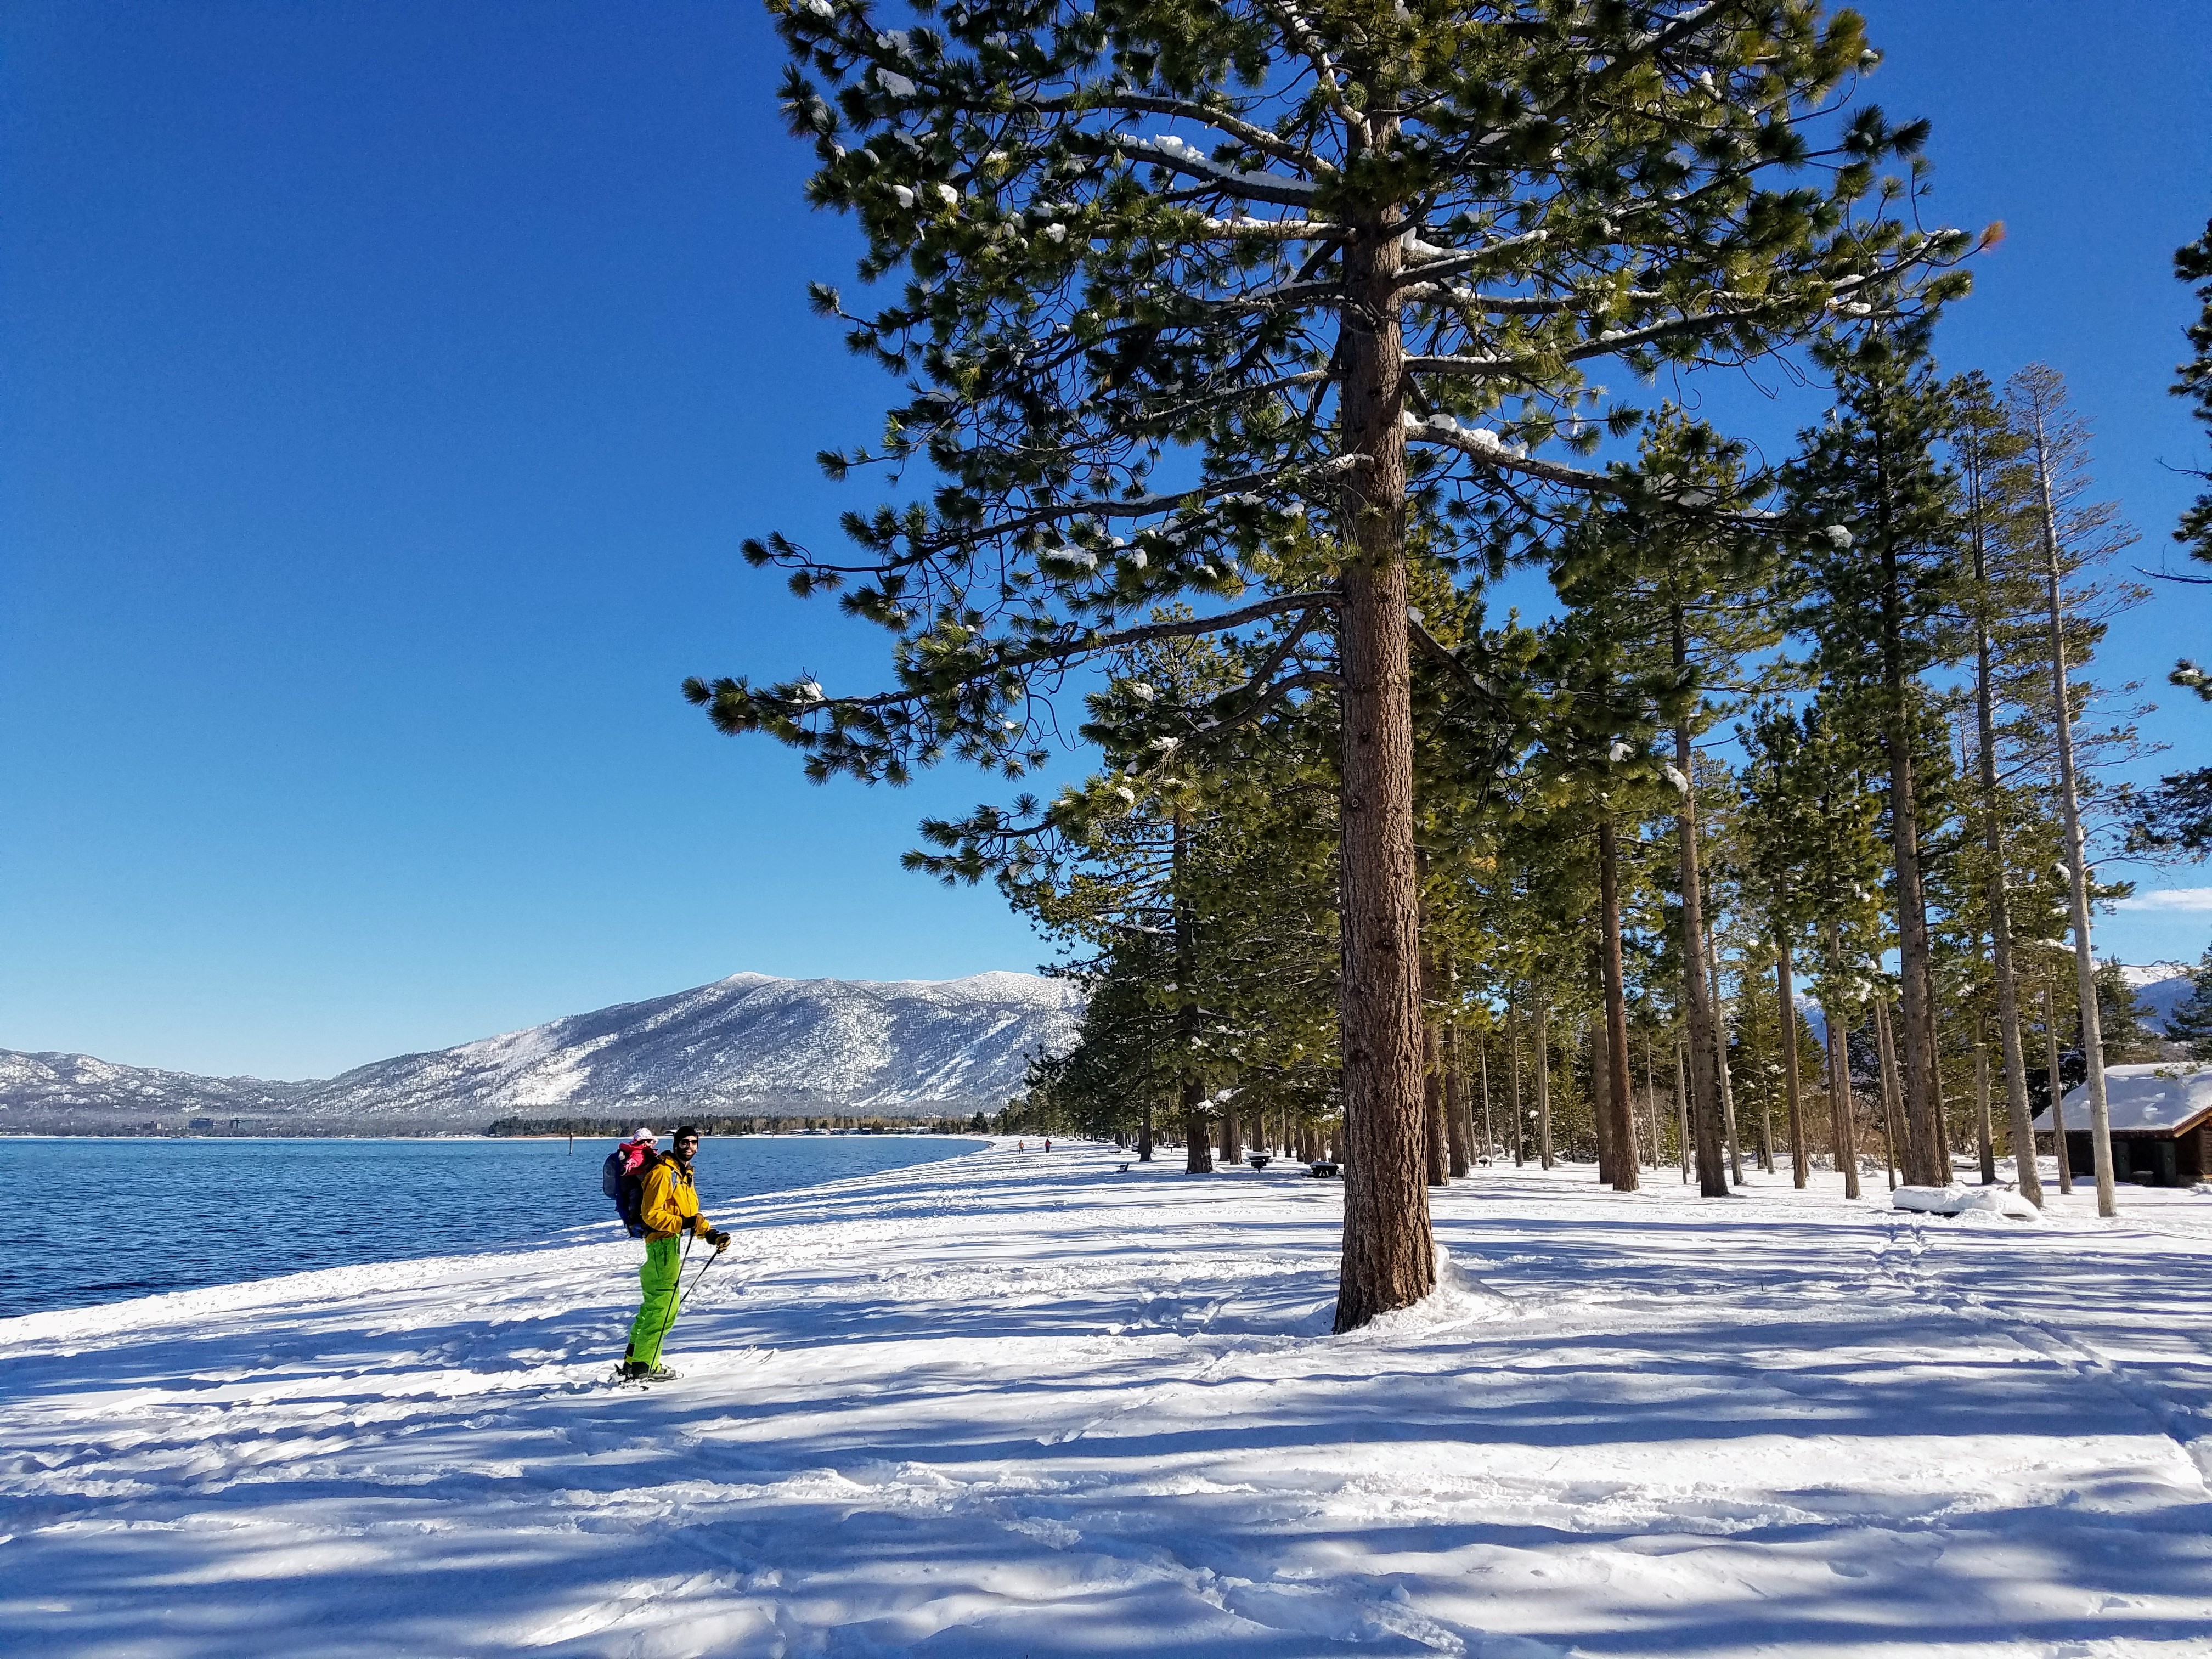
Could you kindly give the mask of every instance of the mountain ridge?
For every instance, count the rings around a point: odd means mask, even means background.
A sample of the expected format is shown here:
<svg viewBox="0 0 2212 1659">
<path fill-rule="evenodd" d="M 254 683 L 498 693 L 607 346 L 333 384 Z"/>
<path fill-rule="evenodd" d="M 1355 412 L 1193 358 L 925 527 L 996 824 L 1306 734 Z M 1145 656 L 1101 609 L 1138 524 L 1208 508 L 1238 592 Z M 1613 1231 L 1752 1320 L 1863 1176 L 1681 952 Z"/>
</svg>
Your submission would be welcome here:
<svg viewBox="0 0 2212 1659">
<path fill-rule="evenodd" d="M 481 1127 L 494 1118 L 520 1115 L 700 1115 L 936 1116 L 996 1109 L 1021 1087 L 1030 1056 L 1073 1043 L 1083 999 L 1067 982 L 996 969 L 951 981 L 796 980 L 746 972 L 676 993 L 615 1005 L 439 1049 L 391 1056 L 320 1079 L 218 1079 L 108 1062 L 85 1055 L 0 1049 L 0 1127 L 18 1132 L 185 1126 L 198 1116 L 217 1128 L 302 1129 L 338 1125 L 416 1132 Z"/>
</svg>

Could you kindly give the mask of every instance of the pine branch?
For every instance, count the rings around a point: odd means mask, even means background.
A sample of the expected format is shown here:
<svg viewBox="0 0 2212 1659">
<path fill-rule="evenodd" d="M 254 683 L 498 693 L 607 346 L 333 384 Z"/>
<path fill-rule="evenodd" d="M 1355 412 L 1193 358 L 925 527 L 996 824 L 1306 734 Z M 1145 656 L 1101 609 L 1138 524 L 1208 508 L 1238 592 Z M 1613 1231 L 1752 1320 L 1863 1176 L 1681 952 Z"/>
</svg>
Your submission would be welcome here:
<svg viewBox="0 0 2212 1659">
<path fill-rule="evenodd" d="M 1170 171 L 1201 179 L 1210 185 L 1241 199 L 1302 207 L 1310 206 L 1316 196 L 1318 185 L 1276 174 L 1243 173 L 1220 166 L 1190 149 L 1115 133 L 1107 142 L 1126 156 L 1134 156 Z"/>
<path fill-rule="evenodd" d="M 1291 143 L 1266 128 L 1199 100 L 1117 90 L 1103 95 L 1086 93 L 1027 100 L 1027 107 L 1044 113 L 1079 113 L 1097 110 L 1149 113 L 1189 119 L 1217 129 L 1247 146 L 1290 164 L 1318 172 L 1334 171 L 1328 162 L 1310 150 Z"/>
</svg>

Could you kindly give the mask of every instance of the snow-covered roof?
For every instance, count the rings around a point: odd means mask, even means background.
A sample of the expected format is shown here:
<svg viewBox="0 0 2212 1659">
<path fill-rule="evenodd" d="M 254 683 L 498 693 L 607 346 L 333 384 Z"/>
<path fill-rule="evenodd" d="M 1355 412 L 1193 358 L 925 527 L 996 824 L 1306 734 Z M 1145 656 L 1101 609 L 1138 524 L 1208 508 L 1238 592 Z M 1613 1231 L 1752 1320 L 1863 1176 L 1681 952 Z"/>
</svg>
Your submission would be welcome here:
<svg viewBox="0 0 2212 1659">
<path fill-rule="evenodd" d="M 2172 1132 L 2212 1113 L 2212 1063 L 2185 1062 L 2112 1066 L 2105 1070 L 2111 1129 L 2116 1131 Z M 2063 1098 L 2069 1132 L 2088 1128 L 2088 1102 L 2086 1085 L 2069 1089 Z M 2035 1127 L 2046 1130 L 2051 1127 L 2048 1109 L 2036 1115 Z"/>
</svg>

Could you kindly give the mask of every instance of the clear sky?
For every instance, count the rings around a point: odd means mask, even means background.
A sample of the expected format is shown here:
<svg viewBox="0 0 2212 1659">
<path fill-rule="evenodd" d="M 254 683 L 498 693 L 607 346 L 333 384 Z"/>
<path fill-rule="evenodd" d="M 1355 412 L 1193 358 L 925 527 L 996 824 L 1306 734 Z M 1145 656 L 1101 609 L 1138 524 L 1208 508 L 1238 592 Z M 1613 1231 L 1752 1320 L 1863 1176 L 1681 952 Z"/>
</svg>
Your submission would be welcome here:
<svg viewBox="0 0 2212 1659">
<path fill-rule="evenodd" d="M 676 693 L 685 673 L 810 668 L 835 688 L 880 672 L 880 638 L 743 568 L 738 538 L 771 526 L 826 539 L 848 495 L 819 481 L 812 452 L 872 434 L 882 387 L 804 307 L 804 280 L 849 276 L 848 233 L 801 204 L 805 153 L 775 123 L 776 45 L 758 8 L 736 3 L 15 2 L 0 18 L 0 1045 L 212 1072 L 307 1076 L 748 970 L 855 977 L 941 977 L 1036 963 L 1042 949 L 989 890 L 950 893 L 896 868 L 918 817 L 992 796 L 988 781 L 951 771 L 902 793 L 805 785 L 787 750 L 718 738 Z M 1942 214 L 2010 228 L 1941 342 L 1947 367 L 2003 374 L 2035 357 L 2063 369 L 2100 435 L 2100 475 L 2159 557 L 2205 446 L 2166 387 L 2191 307 L 2168 262 L 2212 214 L 2212 48 L 2194 0 L 2092 8 L 2068 0 L 1883 0 L 1864 8 L 1889 60 L 1869 91 L 1894 113 L 1931 115 Z M 2212 592 L 2170 587 L 2114 631 L 2107 666 L 2152 682 L 2166 768 L 2212 759 L 2212 708 L 2179 704 L 2160 682 L 2175 654 L 2211 653 Z M 2114 915 L 2100 939 L 2130 960 L 2197 952 L 2212 934 L 2212 910 L 2169 903 Z M 1803 411 L 1786 397 L 1752 416 L 1779 443 Z M 2184 869 L 2145 884 L 2212 890 L 2212 874 Z"/>
</svg>

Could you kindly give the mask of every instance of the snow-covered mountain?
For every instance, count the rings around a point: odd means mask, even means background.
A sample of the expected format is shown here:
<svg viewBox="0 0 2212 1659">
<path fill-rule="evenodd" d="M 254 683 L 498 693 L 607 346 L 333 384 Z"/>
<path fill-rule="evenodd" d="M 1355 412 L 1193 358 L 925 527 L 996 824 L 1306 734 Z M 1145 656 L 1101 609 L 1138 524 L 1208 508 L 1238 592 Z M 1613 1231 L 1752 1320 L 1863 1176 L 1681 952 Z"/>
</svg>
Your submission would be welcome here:
<svg viewBox="0 0 2212 1659">
<path fill-rule="evenodd" d="M 2150 1025 L 2164 1033 L 2168 1018 L 2191 994 L 2192 969 L 2182 963 L 2167 962 L 2141 966 L 2126 965 L 2122 969 L 2124 980 L 2135 991 L 2135 1001 Z"/>
<path fill-rule="evenodd" d="M 1021 1085 L 1030 1055 L 1072 1045 L 1082 1010 L 1079 993 L 1063 981 L 996 971 L 945 982 L 791 980 L 746 973 L 673 995 L 606 1008 L 432 1053 L 404 1055 L 361 1066 L 327 1080 L 298 1083 L 207 1078 L 112 1065 L 84 1056 L 0 1052 L 0 1127 L 92 1128 L 156 1119 L 179 1128 L 195 1116 L 406 1130 L 481 1127 L 502 1115 L 675 1117 L 687 1113 L 841 1114 L 921 1116 L 998 1109 Z"/>
</svg>

